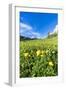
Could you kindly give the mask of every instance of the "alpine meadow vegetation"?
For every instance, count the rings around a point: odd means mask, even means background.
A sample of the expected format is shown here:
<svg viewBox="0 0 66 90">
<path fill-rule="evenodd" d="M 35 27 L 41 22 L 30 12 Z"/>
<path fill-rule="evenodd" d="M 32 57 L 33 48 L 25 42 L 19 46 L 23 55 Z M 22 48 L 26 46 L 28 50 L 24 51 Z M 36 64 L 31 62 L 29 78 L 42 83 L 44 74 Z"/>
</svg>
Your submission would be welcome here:
<svg viewBox="0 0 66 90">
<path fill-rule="evenodd" d="M 20 43 L 20 66 L 19 64 L 20 68 L 20 78 L 25 77 L 47 77 L 51 76 L 49 77 L 53 76 L 57 76 L 58 74 L 58 39 L 57 34 L 56 36 L 48 37 L 44 39 L 40 39 L 28 40 L 21 40 Z"/>
</svg>

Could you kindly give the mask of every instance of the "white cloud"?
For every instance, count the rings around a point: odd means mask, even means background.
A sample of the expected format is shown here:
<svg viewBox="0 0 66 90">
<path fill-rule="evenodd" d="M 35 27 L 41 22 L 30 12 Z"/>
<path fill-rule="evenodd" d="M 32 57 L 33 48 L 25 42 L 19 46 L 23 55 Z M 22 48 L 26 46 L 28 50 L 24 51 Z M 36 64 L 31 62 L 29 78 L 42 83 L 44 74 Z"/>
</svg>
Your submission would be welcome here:
<svg viewBox="0 0 66 90">
<path fill-rule="evenodd" d="M 53 32 L 56 33 L 54 32 L 58 32 L 58 26 L 57 24 Z"/>
<path fill-rule="evenodd" d="M 24 23 L 20 23 L 20 28 L 28 30 L 32 30 L 32 27 L 29 25 Z"/>
<path fill-rule="evenodd" d="M 40 33 L 36 32 L 35 32 L 33 27 L 24 23 L 20 23 L 20 35 L 32 38 L 40 38 Z"/>
<path fill-rule="evenodd" d="M 40 38 L 40 33 L 36 32 L 31 32 L 32 34 L 32 38 Z"/>
<path fill-rule="evenodd" d="M 52 34 L 59 32 L 58 31 L 58 25 L 56 25 L 53 31 L 54 32 L 49 33 Z"/>
</svg>

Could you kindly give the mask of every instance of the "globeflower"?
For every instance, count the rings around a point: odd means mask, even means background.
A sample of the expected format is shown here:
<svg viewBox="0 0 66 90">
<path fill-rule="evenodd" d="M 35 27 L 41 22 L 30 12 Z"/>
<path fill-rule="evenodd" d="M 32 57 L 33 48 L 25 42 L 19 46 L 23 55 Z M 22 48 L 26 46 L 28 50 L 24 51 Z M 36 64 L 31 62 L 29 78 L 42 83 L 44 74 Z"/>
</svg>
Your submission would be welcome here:
<svg viewBox="0 0 66 90">
<path fill-rule="evenodd" d="M 36 52 L 37 56 L 39 56 L 41 52 L 42 51 L 38 50 Z"/>
<path fill-rule="evenodd" d="M 42 54 L 44 54 L 44 51 L 42 49 Z"/>
<path fill-rule="evenodd" d="M 26 58 L 29 54 L 28 53 L 24 53 L 24 55 Z"/>
<path fill-rule="evenodd" d="M 40 56 L 43 57 L 43 55 Z"/>
<path fill-rule="evenodd" d="M 54 65 L 52 61 L 49 61 L 49 66 L 53 66 Z"/>
</svg>

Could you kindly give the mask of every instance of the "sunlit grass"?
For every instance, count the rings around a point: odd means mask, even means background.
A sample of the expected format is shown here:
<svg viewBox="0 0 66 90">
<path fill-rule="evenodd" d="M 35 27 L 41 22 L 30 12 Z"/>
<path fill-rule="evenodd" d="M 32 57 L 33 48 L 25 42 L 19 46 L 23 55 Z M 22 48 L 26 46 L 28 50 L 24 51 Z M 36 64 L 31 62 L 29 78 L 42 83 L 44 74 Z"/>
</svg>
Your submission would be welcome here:
<svg viewBox="0 0 66 90">
<path fill-rule="evenodd" d="M 58 53 L 58 47 L 57 43 L 58 45 L 57 41 L 58 43 L 57 35 L 56 37 L 43 39 L 34 40 L 30 40 L 20 41 L 20 77 L 35 77 L 50 76 L 57 76 L 58 74 L 58 59 L 57 61 L 58 57 L 57 55 Z"/>
</svg>

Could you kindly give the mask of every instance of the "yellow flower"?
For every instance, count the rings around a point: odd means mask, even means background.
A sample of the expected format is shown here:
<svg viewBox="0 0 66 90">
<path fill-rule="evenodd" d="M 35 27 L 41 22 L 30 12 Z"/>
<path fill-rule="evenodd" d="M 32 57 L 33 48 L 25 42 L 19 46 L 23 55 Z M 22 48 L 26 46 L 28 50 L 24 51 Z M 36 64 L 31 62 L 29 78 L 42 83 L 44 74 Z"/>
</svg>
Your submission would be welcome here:
<svg viewBox="0 0 66 90">
<path fill-rule="evenodd" d="M 26 58 L 29 54 L 28 53 L 24 53 L 24 55 Z"/>
<path fill-rule="evenodd" d="M 49 66 L 53 66 L 54 65 L 52 61 L 49 61 Z"/>
<path fill-rule="evenodd" d="M 44 51 L 42 49 L 42 54 L 44 54 Z"/>
<path fill-rule="evenodd" d="M 40 50 L 36 50 L 38 51 L 36 52 L 37 56 L 39 56 L 41 52 Z"/>
<path fill-rule="evenodd" d="M 43 55 L 40 56 L 43 57 Z"/>
</svg>

